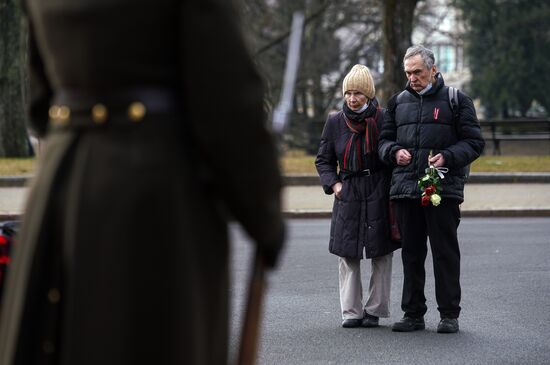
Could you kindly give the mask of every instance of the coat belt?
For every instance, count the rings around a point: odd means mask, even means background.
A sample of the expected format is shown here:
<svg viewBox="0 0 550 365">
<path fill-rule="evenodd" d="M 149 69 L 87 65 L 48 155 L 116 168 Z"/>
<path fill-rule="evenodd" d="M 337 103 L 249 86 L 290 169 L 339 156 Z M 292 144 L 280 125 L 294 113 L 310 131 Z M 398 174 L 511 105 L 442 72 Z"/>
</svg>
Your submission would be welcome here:
<svg viewBox="0 0 550 365">
<path fill-rule="evenodd" d="M 375 173 L 376 171 L 372 169 L 365 169 L 363 170 L 358 171 L 344 170 L 340 170 L 339 175 L 341 180 L 346 180 L 353 177 L 362 176 L 369 176 Z"/>
<path fill-rule="evenodd" d="M 120 124 L 129 124 L 142 121 L 148 115 L 175 114 L 181 111 L 181 96 L 175 90 L 164 88 L 147 88 L 137 88 L 100 94 L 71 90 L 60 90 L 55 93 L 54 103 L 49 110 L 50 123 L 55 127 L 73 127 L 95 126 L 113 123 Z"/>
</svg>

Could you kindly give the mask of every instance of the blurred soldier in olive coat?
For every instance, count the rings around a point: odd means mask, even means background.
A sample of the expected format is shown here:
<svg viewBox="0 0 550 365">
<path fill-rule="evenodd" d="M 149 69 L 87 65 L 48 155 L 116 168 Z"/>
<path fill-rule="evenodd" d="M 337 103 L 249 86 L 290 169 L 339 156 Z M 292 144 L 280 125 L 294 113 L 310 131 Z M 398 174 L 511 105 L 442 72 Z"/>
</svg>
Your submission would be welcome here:
<svg viewBox="0 0 550 365">
<path fill-rule="evenodd" d="M 263 86 L 244 47 L 232 10 L 225 0 L 59 0 L 53 1 L 25 0 L 30 30 L 30 117 L 35 131 L 45 138 L 47 144 L 32 187 L 1 313 L 0 364 L 117 364 L 222 364 L 227 362 L 228 305 L 228 243 L 225 211 L 242 224 L 273 267 L 283 242 L 284 229 L 280 211 L 280 179 L 273 142 L 263 123 Z"/>
</svg>

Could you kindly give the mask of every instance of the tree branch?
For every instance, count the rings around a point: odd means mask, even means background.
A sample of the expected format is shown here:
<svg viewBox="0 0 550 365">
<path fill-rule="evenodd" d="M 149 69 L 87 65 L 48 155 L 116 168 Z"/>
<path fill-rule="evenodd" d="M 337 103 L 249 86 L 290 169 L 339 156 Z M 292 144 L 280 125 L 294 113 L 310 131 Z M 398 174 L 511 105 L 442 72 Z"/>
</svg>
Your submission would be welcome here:
<svg viewBox="0 0 550 365">
<path fill-rule="evenodd" d="M 253 57 L 255 58 L 283 41 L 290 36 L 290 29 L 284 33 L 280 36 L 275 39 L 255 52 Z M 319 16 L 327 9 L 330 4 L 330 1 L 327 1 L 322 5 L 314 12 L 305 19 L 304 23 L 304 27 L 313 20 Z"/>
</svg>

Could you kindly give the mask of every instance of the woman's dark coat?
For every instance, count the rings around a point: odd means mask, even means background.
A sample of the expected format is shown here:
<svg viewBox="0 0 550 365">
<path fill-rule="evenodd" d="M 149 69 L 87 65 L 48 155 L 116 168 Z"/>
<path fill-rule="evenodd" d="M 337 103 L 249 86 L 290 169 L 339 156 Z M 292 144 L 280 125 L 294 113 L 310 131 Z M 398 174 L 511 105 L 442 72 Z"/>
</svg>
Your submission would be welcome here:
<svg viewBox="0 0 550 365">
<path fill-rule="evenodd" d="M 343 183 L 340 198 L 334 198 L 329 245 L 329 252 L 341 257 L 354 258 L 371 258 L 385 255 L 400 247 L 399 243 L 391 240 L 388 214 L 389 204 L 389 188 L 391 171 L 378 159 L 376 148 L 372 157 L 363 159 L 363 166 L 371 173 L 348 176 L 342 170 L 345 149 L 352 132 L 346 124 L 344 112 L 340 111 L 329 116 L 324 127 L 315 164 L 324 190 L 326 194 L 333 194 L 332 186 L 337 182 Z M 383 116 L 383 110 L 378 110 L 377 129 L 381 131 Z"/>
<path fill-rule="evenodd" d="M 0 365 L 58 364 L 71 365 L 175 364 L 227 364 L 229 292 L 227 214 L 239 221 L 259 247 L 272 259 L 283 243 L 283 224 L 280 208 L 281 181 L 273 141 L 264 125 L 263 87 L 243 43 L 232 9 L 225 0 L 60 0 L 54 1 L 25 0 L 30 22 L 30 101 L 33 128 L 44 136 L 46 145 L 26 208 L 22 230 L 10 270 L 0 321 Z M 142 121 L 130 122 L 125 109 L 111 108 L 108 121 L 99 127 L 73 128 L 73 121 L 92 123 L 89 109 L 70 113 L 69 127 L 48 130 L 48 107 L 64 90 L 102 101 L 121 91 L 138 90 L 144 87 L 172 91 L 178 112 L 158 113 L 149 110 Z"/>
</svg>

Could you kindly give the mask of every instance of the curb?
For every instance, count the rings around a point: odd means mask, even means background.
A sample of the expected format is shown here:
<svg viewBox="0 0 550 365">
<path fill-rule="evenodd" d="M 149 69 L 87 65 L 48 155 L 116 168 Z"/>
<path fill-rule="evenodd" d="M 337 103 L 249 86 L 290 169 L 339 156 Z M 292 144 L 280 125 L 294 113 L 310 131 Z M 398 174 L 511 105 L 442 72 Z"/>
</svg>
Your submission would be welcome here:
<svg viewBox="0 0 550 365">
<path fill-rule="evenodd" d="M 23 214 L 22 213 L 12 212 L 3 212 L 1 213 L 0 214 L 0 221 L 6 221 L 21 220 L 23 216 Z"/>
<path fill-rule="evenodd" d="M 283 186 L 319 186 L 321 185 L 319 176 L 315 175 L 283 175 Z"/>
<path fill-rule="evenodd" d="M 550 217 L 550 209 L 525 209 L 520 208 L 516 209 L 506 209 L 484 210 L 461 210 L 461 217 L 540 217 Z M 322 219 L 331 218 L 333 212 L 325 210 L 294 210 L 290 211 L 283 211 L 283 217 L 290 219 Z"/>
<path fill-rule="evenodd" d="M 19 176 L 1 176 L 0 179 L 0 187 L 24 187 L 28 185 L 33 176 L 31 175 L 23 175 Z"/>
<path fill-rule="evenodd" d="M 461 214 L 462 217 L 524 217 L 550 217 L 550 209 L 544 209 L 507 209 L 485 210 L 470 210 L 462 211 Z"/>
<path fill-rule="evenodd" d="M 469 177 L 467 183 L 478 184 L 486 184 L 501 183 L 505 184 L 510 183 L 550 183 L 550 173 L 538 172 L 536 173 L 522 172 L 498 173 L 482 172 L 477 173 L 472 173 Z"/>
</svg>

